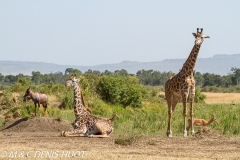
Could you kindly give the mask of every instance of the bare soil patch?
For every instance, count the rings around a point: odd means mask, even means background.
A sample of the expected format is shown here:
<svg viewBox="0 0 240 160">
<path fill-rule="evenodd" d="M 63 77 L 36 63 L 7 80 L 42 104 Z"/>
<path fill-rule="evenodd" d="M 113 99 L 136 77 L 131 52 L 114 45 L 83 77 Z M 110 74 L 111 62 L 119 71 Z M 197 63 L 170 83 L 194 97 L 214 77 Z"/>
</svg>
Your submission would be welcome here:
<svg viewBox="0 0 240 160">
<path fill-rule="evenodd" d="M 134 159 L 138 160 L 143 159 L 151 160 L 162 159 L 173 160 L 192 159 L 190 160 L 199 159 L 240 159 L 240 140 L 223 136 L 211 129 L 207 128 L 203 128 L 197 132 L 195 136 L 190 136 L 186 138 L 180 137 L 175 137 L 169 138 L 161 136 L 143 136 L 133 144 L 128 146 L 116 145 L 113 141 L 119 136 L 114 134 L 109 138 L 98 138 L 76 137 L 60 137 L 60 130 L 64 130 L 71 129 L 71 125 L 69 122 L 61 121 L 55 119 L 43 117 L 44 118 L 33 118 L 13 120 L 8 121 L 1 129 L 0 134 L 0 159 L 7 159 L 11 158 L 20 159 L 79 159 Z M 77 154 L 77 158 L 71 157 L 71 153 L 76 153 L 79 151 L 84 151 L 84 155 L 78 156 Z M 14 150 L 17 157 L 9 157 Z M 49 152 L 58 154 L 51 154 L 47 155 L 48 151 Z M 23 153 L 24 157 L 21 157 L 21 152 Z"/>
</svg>

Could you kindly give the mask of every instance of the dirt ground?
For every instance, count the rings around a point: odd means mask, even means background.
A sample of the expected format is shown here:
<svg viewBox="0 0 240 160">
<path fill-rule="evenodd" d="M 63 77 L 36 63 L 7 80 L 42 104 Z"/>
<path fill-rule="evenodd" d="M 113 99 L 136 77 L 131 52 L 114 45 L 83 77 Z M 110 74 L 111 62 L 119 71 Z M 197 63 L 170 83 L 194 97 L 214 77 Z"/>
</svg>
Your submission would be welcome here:
<svg viewBox="0 0 240 160">
<path fill-rule="evenodd" d="M 185 138 L 181 137 L 175 137 L 169 138 L 161 136 L 143 136 L 134 144 L 126 146 L 115 144 L 114 140 L 119 136 L 114 134 L 109 138 L 98 138 L 76 137 L 60 137 L 61 130 L 66 130 L 71 129 L 71 124 L 68 122 L 50 118 L 22 118 L 24 119 L 11 120 L 7 121 L 0 129 L 0 159 L 69 159 L 67 160 L 74 159 L 111 159 L 115 160 L 120 159 L 138 159 L 151 160 L 162 159 L 173 160 L 192 159 L 190 160 L 199 159 L 240 159 L 240 140 L 223 136 L 214 131 L 209 128 L 204 128 L 198 131 L 194 137 L 189 137 Z"/>
</svg>

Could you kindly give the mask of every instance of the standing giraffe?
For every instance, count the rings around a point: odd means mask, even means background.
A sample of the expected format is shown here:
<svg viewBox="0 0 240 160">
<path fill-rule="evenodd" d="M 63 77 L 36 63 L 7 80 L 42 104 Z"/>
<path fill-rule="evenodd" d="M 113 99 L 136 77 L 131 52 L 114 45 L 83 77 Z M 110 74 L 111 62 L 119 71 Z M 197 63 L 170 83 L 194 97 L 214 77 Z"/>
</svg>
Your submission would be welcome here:
<svg viewBox="0 0 240 160">
<path fill-rule="evenodd" d="M 200 32 L 198 27 L 197 29 L 197 33 L 192 33 L 195 38 L 195 42 L 192 50 L 189 56 L 183 65 L 182 68 L 179 73 L 172 77 L 166 82 L 165 87 L 165 95 L 168 105 L 168 122 L 167 135 L 168 137 L 172 137 L 171 125 L 172 117 L 175 108 L 180 98 L 182 97 L 183 106 L 184 126 L 184 136 L 185 138 L 187 136 L 186 123 L 187 110 L 186 103 L 189 95 L 190 109 L 190 114 L 191 124 L 190 126 L 192 130 L 191 131 L 192 136 L 194 134 L 193 121 L 193 105 L 195 94 L 195 82 L 193 73 L 198 54 L 202 43 L 205 37 L 206 38 L 211 38 L 208 36 L 204 36 L 202 32 L 203 31 L 202 27 Z"/>
<path fill-rule="evenodd" d="M 74 111 L 76 119 L 72 124 L 72 125 L 74 129 L 69 131 L 62 131 L 61 135 L 64 136 L 80 136 L 84 133 L 84 136 L 93 137 L 109 137 L 109 135 L 113 132 L 113 128 L 109 119 L 95 117 L 88 111 L 84 104 L 83 98 L 82 94 L 81 89 L 78 83 L 81 79 L 76 79 L 73 75 L 70 80 L 67 80 L 65 85 L 73 87 L 74 91 Z"/>
</svg>

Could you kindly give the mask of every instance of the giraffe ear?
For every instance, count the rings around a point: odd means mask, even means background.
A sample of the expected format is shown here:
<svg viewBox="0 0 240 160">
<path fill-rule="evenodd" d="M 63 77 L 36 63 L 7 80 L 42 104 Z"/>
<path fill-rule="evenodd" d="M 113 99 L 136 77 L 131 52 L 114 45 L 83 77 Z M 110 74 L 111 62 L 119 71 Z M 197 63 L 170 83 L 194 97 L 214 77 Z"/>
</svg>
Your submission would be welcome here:
<svg viewBox="0 0 240 160">
<path fill-rule="evenodd" d="M 192 33 L 195 38 L 197 37 L 197 34 L 196 33 Z"/>
</svg>

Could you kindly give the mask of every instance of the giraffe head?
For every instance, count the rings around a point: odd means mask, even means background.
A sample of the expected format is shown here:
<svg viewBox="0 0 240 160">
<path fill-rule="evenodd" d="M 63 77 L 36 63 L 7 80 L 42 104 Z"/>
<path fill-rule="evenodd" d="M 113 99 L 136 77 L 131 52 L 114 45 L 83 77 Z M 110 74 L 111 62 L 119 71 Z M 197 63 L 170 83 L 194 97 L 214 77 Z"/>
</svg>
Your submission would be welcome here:
<svg viewBox="0 0 240 160">
<path fill-rule="evenodd" d="M 202 30 L 203 32 L 203 28 L 200 29 L 200 31 L 198 27 L 197 29 L 197 33 L 192 33 L 195 38 L 195 44 L 197 45 L 201 45 L 204 40 L 204 38 L 211 38 L 208 36 L 203 35 Z"/>
<path fill-rule="evenodd" d="M 75 76 L 71 76 L 71 78 L 65 82 L 65 85 L 68 86 L 73 86 L 78 85 L 79 80 L 80 82 L 80 77 L 79 79 L 75 78 Z"/>
</svg>

